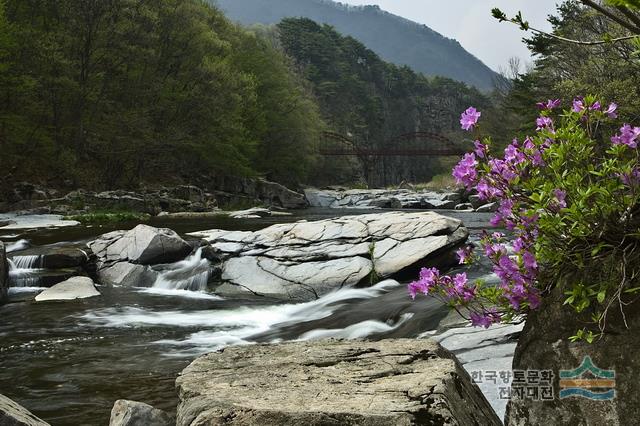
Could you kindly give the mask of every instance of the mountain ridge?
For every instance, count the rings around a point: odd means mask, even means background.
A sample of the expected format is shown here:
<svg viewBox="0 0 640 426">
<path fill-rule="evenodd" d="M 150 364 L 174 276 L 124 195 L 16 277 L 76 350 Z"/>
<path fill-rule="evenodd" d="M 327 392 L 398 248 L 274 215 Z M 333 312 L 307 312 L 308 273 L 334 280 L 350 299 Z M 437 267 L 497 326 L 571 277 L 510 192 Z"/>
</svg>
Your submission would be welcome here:
<svg viewBox="0 0 640 426">
<path fill-rule="evenodd" d="M 344 34 L 356 38 L 384 59 L 397 65 L 405 65 L 428 76 L 441 76 L 464 82 L 485 91 L 493 89 L 493 80 L 498 75 L 479 59 L 464 49 L 457 40 L 449 38 L 424 25 L 385 11 L 377 6 L 352 6 L 328 0 L 208 0 L 212 4 L 220 8 L 231 19 L 245 25 L 259 24 L 272 25 L 287 17 L 305 17 L 320 23 L 331 25 Z"/>
</svg>

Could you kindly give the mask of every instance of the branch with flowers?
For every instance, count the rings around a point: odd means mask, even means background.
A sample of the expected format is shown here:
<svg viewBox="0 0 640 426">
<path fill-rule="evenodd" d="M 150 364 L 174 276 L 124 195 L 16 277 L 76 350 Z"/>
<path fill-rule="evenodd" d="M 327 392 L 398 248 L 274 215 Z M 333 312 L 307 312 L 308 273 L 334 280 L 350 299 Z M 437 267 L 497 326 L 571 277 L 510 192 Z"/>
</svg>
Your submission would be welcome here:
<svg viewBox="0 0 640 426">
<path fill-rule="evenodd" d="M 490 223 L 505 232 L 484 232 L 480 242 L 483 253 L 490 261 L 501 284 L 490 285 L 482 281 L 470 282 L 464 273 L 448 276 L 433 268 L 422 270 L 418 279 L 407 286 L 411 297 L 423 294 L 439 298 L 477 326 L 487 327 L 497 323 L 510 321 L 540 307 L 546 294 L 559 285 L 566 296 L 565 304 L 579 313 L 588 314 L 589 323 L 570 338 L 590 341 L 607 331 L 607 321 L 612 308 L 619 309 L 625 325 L 625 307 L 640 296 L 640 174 L 638 146 L 640 142 L 640 128 L 625 124 L 613 135 L 607 133 L 617 118 L 617 104 L 605 105 L 592 96 L 574 98 L 571 106 L 560 113 L 561 100 L 551 100 L 537 104 L 540 111 L 534 135 L 508 145 L 501 156 L 493 156 L 491 138 L 481 138 L 479 123 L 481 113 L 472 107 L 462 114 L 460 122 L 463 129 L 477 134 L 474 152 L 465 154 L 452 173 L 457 183 L 478 194 L 485 202 L 498 202 L 499 208 Z M 457 252 L 461 264 L 475 262 L 472 247 L 464 247 Z"/>
</svg>

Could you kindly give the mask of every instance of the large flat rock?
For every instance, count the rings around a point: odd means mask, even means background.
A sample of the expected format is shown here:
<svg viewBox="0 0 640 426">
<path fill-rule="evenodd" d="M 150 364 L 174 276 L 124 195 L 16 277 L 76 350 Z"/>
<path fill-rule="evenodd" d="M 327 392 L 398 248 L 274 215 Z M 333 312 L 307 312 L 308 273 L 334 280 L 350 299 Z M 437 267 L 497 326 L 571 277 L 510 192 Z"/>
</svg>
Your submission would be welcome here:
<svg viewBox="0 0 640 426">
<path fill-rule="evenodd" d="M 311 300 L 339 288 L 377 279 L 387 278 L 407 269 L 426 265 L 438 255 L 464 242 L 469 235 L 460 220 L 443 216 L 432 212 L 405 213 L 401 212 L 385 213 L 343 217 L 311 222 L 301 222 L 275 225 L 256 232 L 213 230 L 198 232 L 191 235 L 203 238 L 227 257 L 222 269 L 222 278 L 225 283 L 216 290 L 221 295 L 242 291 L 292 300 Z"/>
<path fill-rule="evenodd" d="M 81 299 L 100 296 L 100 292 L 96 289 L 92 280 L 87 277 L 73 277 L 65 281 L 55 285 L 50 288 L 45 290 L 37 296 L 35 298 L 36 302 L 49 301 L 57 301 Z"/>
<path fill-rule="evenodd" d="M 398 339 L 375 342 L 337 340 L 233 347 L 200 357 L 184 370 L 176 382 L 180 400 L 177 418 L 177 426 L 214 425 L 417 425 L 501 425 L 500 421 L 478 389 L 450 353 L 431 340 Z"/>
</svg>

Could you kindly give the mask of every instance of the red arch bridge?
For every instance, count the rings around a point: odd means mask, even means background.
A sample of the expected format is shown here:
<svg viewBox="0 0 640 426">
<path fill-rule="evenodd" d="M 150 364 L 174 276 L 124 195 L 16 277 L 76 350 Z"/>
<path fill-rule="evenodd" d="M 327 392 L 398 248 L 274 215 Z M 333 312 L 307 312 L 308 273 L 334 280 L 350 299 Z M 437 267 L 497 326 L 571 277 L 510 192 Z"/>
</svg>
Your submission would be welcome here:
<svg viewBox="0 0 640 426">
<path fill-rule="evenodd" d="M 370 157 L 413 156 L 462 156 L 472 148 L 459 143 L 455 143 L 445 136 L 430 132 L 416 132 L 403 134 L 390 139 L 384 143 L 385 148 L 362 146 L 344 135 L 332 132 L 323 132 L 324 143 L 320 149 L 320 154 L 326 156 L 347 156 Z"/>
</svg>

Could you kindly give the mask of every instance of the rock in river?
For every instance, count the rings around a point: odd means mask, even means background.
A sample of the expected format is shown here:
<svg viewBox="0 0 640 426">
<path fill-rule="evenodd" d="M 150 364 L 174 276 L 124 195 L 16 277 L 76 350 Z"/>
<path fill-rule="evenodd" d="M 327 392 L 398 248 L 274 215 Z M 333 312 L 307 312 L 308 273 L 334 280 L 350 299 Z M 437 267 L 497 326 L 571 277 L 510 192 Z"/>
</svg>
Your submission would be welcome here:
<svg viewBox="0 0 640 426">
<path fill-rule="evenodd" d="M 110 285 L 137 286 L 151 285 L 155 275 L 144 266 L 149 265 L 175 262 L 183 259 L 192 251 L 192 247 L 176 233 L 169 229 L 153 227 L 141 224 L 129 231 L 116 231 L 101 235 L 98 239 L 87 244 L 97 257 L 98 278 L 101 283 Z"/>
<path fill-rule="evenodd" d="M 324 341 L 231 347 L 199 358 L 183 371 L 176 383 L 180 400 L 177 417 L 177 426 L 213 425 L 218 424 L 251 425 L 409 425 L 419 424 L 440 425 L 502 425 L 481 393 L 450 353 L 431 340 L 391 339 L 377 342 L 359 341 Z"/>
<path fill-rule="evenodd" d="M 73 277 L 69 279 L 41 292 L 35 299 L 37 302 L 81 299 L 100 296 L 100 292 L 97 291 L 92 280 L 87 277 Z"/>
<path fill-rule="evenodd" d="M 256 232 L 213 230 L 194 233 L 192 235 L 204 238 L 216 249 L 228 256 L 222 271 L 223 284 L 215 292 L 225 294 L 248 291 L 256 294 L 295 300 L 312 300 L 335 289 L 360 283 L 366 279 L 385 278 L 406 270 L 434 262 L 436 256 L 464 242 L 469 235 L 459 219 L 445 217 L 432 212 L 405 213 L 400 211 L 387 213 L 344 217 L 319 221 L 278 224 Z"/>
<path fill-rule="evenodd" d="M 5 426 L 49 426 L 49 424 L 40 419 L 23 407 L 12 400 L 0 394 L 0 425 Z"/>
<path fill-rule="evenodd" d="M 169 415 L 163 411 L 155 408 L 147 404 L 139 402 L 126 400 L 117 400 L 112 408 L 109 426 L 170 426 L 174 423 Z"/>
</svg>

